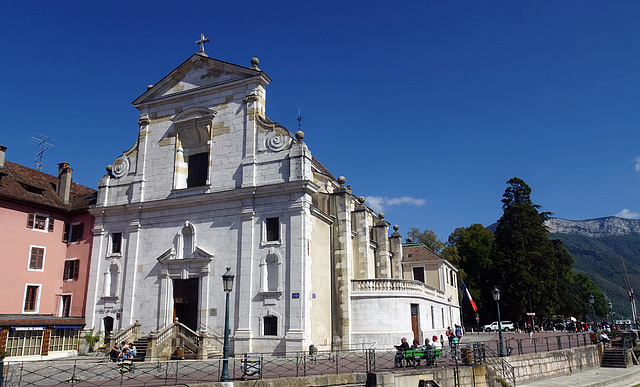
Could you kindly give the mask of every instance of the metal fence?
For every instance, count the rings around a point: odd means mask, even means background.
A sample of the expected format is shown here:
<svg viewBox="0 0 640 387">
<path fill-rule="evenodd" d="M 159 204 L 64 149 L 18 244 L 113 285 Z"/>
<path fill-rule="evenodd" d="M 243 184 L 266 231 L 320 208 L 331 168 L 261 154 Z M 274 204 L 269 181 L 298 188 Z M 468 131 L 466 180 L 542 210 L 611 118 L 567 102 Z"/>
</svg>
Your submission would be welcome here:
<svg viewBox="0 0 640 387">
<path fill-rule="evenodd" d="M 5 363 L 4 381 L 0 382 L 0 387 L 15 386 L 128 386 L 169 386 L 219 381 L 222 369 L 222 359 L 195 360 L 158 360 L 154 361 L 114 363 L 105 358 L 61 360 L 30 362 L 13 362 Z M 306 352 L 282 354 L 278 356 L 263 354 L 247 354 L 229 358 L 229 375 L 232 380 L 253 379 L 268 379 L 330 374 L 382 372 L 395 369 L 396 350 L 361 349 L 345 351 L 320 351 L 310 354 Z M 458 345 L 454 347 L 445 347 L 440 358 L 436 359 L 435 364 L 423 365 L 419 367 L 455 367 L 476 364 L 485 364 L 505 370 L 504 376 L 513 375 L 513 371 L 503 359 L 497 359 L 499 344 L 496 340 Z M 586 333 L 527 339 L 505 339 L 505 353 L 512 355 L 560 350 L 589 345 L 591 341 Z"/>
<path fill-rule="evenodd" d="M 582 347 L 593 344 L 592 339 L 588 333 L 577 333 L 575 334 L 570 334 L 541 337 L 521 338 L 517 339 L 513 338 L 508 338 L 503 341 L 505 355 L 510 356 L 545 352 Z M 490 341 L 486 341 L 485 345 L 495 350 L 496 353 L 500 353 L 500 344 L 499 340 L 494 340 Z"/>
</svg>

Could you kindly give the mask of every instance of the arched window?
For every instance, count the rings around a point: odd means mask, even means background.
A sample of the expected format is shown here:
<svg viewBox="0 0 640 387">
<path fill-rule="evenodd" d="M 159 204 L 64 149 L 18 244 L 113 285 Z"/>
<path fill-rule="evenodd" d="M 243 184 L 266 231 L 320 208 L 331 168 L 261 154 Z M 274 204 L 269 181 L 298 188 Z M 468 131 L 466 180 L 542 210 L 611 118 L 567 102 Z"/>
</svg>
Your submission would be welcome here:
<svg viewBox="0 0 640 387">
<path fill-rule="evenodd" d="M 278 257 L 274 254 L 270 254 L 266 256 L 267 279 L 267 291 L 277 291 L 279 286 L 279 266 Z"/>
<path fill-rule="evenodd" d="M 209 168 L 211 157 L 211 143 L 213 122 L 216 112 L 206 108 L 191 108 L 177 114 L 173 119 L 173 127 L 168 136 L 176 137 L 176 145 L 174 183 L 174 188 L 179 189 L 203 186 L 208 185 L 209 175 Z"/>
<path fill-rule="evenodd" d="M 181 258 L 185 259 L 188 258 L 192 258 L 193 254 L 193 230 L 188 226 L 184 226 L 181 231 L 182 239 L 182 254 Z"/>
<path fill-rule="evenodd" d="M 116 297 L 118 294 L 118 267 L 115 263 L 109 266 L 109 271 L 106 272 L 104 277 L 104 291 L 105 289 L 104 295 L 107 297 Z"/>
</svg>

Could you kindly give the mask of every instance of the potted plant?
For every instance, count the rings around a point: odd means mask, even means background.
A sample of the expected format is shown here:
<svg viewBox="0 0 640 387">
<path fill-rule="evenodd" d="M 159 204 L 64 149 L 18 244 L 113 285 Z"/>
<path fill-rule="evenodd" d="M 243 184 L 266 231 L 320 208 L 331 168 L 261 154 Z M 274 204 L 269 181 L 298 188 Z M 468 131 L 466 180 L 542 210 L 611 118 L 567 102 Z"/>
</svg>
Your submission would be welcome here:
<svg viewBox="0 0 640 387">
<path fill-rule="evenodd" d="M 95 328 L 91 328 L 88 332 L 86 332 L 84 337 L 85 341 L 88 345 L 88 352 L 93 352 L 93 349 L 96 343 L 100 341 L 101 337 L 101 333 L 99 331 L 95 334 L 93 333 L 94 329 Z"/>
</svg>

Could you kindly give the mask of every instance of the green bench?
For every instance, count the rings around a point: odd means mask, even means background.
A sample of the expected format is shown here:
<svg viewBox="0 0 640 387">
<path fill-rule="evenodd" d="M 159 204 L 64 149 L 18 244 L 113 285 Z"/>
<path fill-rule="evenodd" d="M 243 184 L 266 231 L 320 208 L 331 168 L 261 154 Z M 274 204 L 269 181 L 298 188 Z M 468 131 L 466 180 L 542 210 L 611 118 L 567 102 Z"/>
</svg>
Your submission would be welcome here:
<svg viewBox="0 0 640 387">
<path fill-rule="evenodd" d="M 430 366 L 435 364 L 436 360 L 441 357 L 443 351 L 439 348 L 431 348 L 429 349 L 410 349 L 405 351 L 403 356 L 404 366 L 411 366 L 415 367 L 419 366 L 422 360 L 424 360 L 426 365 Z"/>
</svg>

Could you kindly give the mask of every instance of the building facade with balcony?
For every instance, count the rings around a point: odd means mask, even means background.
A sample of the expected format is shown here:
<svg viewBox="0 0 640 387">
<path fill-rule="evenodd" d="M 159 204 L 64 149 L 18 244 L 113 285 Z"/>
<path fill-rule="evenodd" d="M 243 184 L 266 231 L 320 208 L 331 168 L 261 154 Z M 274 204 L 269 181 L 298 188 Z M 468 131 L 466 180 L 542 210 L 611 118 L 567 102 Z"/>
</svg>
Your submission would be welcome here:
<svg viewBox="0 0 640 387">
<path fill-rule="evenodd" d="M 91 212 L 95 217 L 94 242 L 87 308 L 87 327 L 114 333 L 119 338 L 147 339 L 155 354 L 171 352 L 170 331 L 193 339 L 201 356 L 216 350 L 224 330 L 225 300 L 221 277 L 229 266 L 235 277 L 230 310 L 231 353 L 304 351 L 312 344 L 319 348 L 348 348 L 366 343 L 391 344 L 412 333 L 411 314 L 413 302 L 420 305 L 422 335 L 439 330 L 430 328 L 430 305 L 442 303 L 443 291 L 412 279 L 403 279 L 401 235 L 395 230 L 391 235 L 383 214 L 375 214 L 361 197 L 357 199 L 343 177 L 336 178 L 311 154 L 300 128 L 295 134 L 266 117 L 266 86 L 272 81 L 259 67 L 254 57 L 249 68 L 210 58 L 202 50 L 188 59 L 132 102 L 139 111 L 138 139 L 132 147 L 117 157 L 100 182 L 97 203 Z M 376 331 L 375 320 L 365 320 L 372 315 L 386 316 L 386 331 Z M 390 301 L 388 311 L 374 301 Z M 391 325 L 404 315 L 407 323 Z"/>
<path fill-rule="evenodd" d="M 0 281 L 4 288 L 0 303 L 0 351 L 5 350 L 8 358 L 25 359 L 41 359 L 77 353 L 79 334 L 84 325 L 84 312 L 91 251 L 93 218 L 88 212 L 88 208 L 95 199 L 95 190 L 72 182 L 72 171 L 67 163 L 60 163 L 57 177 L 17 164 L 5 161 L 6 147 L 0 146 L 0 231 L 1 261 Z"/>
</svg>

